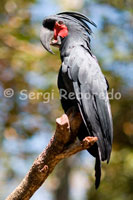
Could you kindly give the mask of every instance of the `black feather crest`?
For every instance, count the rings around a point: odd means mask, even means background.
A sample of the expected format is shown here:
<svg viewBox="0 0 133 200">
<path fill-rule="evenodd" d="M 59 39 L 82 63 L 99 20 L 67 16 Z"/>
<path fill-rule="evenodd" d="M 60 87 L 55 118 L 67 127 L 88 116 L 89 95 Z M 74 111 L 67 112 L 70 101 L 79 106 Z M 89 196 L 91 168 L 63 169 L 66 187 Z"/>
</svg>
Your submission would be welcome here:
<svg viewBox="0 0 133 200">
<path fill-rule="evenodd" d="M 56 14 L 60 16 L 63 18 L 70 19 L 68 20 L 73 20 L 73 21 L 78 23 L 83 27 L 84 27 L 86 31 L 90 34 L 92 33 L 92 30 L 91 29 L 86 22 L 88 22 L 94 26 L 97 27 L 95 23 L 89 19 L 89 18 L 82 14 L 77 12 L 63 12 Z"/>
</svg>

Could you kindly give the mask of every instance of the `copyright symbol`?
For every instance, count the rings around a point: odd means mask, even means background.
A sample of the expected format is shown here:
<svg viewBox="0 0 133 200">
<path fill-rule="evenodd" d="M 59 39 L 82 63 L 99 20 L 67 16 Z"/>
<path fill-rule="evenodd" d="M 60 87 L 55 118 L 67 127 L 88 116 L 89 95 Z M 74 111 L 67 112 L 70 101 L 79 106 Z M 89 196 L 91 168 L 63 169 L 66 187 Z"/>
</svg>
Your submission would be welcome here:
<svg viewBox="0 0 133 200">
<path fill-rule="evenodd" d="M 4 90 L 4 96 L 8 98 L 9 98 L 13 97 L 14 93 L 14 90 L 12 88 L 8 88 Z"/>
</svg>

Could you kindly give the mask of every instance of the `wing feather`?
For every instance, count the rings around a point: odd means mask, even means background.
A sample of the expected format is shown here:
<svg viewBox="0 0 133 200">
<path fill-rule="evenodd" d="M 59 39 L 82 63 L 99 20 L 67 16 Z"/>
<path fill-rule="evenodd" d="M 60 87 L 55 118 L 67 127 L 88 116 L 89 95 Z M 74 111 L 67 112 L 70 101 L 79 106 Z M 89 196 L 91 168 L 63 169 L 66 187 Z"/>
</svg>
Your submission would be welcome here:
<svg viewBox="0 0 133 200">
<path fill-rule="evenodd" d="M 82 46 L 74 48 L 74 53 L 71 53 L 69 60 L 68 75 L 71 80 L 73 83 L 73 87 L 80 111 L 83 118 L 83 120 L 88 131 L 88 135 L 96 136 L 98 137 L 98 141 L 97 143 L 101 153 L 101 159 L 109 161 L 111 151 L 112 143 L 112 119 L 110 113 L 110 109 L 107 92 L 107 87 L 106 81 L 97 62 Z"/>
</svg>

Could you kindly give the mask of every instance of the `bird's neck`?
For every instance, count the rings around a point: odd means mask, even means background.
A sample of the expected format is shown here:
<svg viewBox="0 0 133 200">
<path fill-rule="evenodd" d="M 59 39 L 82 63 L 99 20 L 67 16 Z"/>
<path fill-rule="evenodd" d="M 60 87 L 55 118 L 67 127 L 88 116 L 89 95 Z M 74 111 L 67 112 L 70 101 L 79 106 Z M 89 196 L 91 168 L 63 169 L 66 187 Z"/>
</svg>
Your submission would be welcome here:
<svg viewBox="0 0 133 200">
<path fill-rule="evenodd" d="M 73 48 L 77 46 L 82 46 L 84 47 L 90 51 L 90 46 L 89 39 L 87 38 L 83 38 L 79 33 L 77 34 L 73 33 L 67 36 L 68 37 L 63 38 L 60 46 L 60 51 L 61 57 L 64 57 L 69 56 L 70 53 Z"/>
<path fill-rule="evenodd" d="M 83 45 L 85 46 L 86 45 L 84 40 L 78 35 L 80 34 L 73 33 L 67 36 L 68 37 L 63 38 L 61 43 L 60 50 L 61 55 L 65 56 L 66 55 L 76 46 Z"/>
</svg>

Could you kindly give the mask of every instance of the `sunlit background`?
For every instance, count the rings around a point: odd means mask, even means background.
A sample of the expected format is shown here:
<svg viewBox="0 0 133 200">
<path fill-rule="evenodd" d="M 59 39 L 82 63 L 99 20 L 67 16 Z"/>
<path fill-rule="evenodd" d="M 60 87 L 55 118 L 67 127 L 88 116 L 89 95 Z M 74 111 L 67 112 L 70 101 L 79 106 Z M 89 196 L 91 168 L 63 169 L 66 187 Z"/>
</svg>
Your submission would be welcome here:
<svg viewBox="0 0 133 200">
<path fill-rule="evenodd" d="M 60 60 L 58 51 L 54 49 L 56 56 L 51 55 L 46 52 L 40 44 L 39 35 L 41 24 L 44 17 L 61 11 L 70 10 L 79 11 L 85 14 L 97 24 L 97 28 L 92 28 L 94 33 L 92 36 L 91 45 L 93 53 L 97 56 L 100 65 L 110 85 L 110 90 L 114 88 L 114 93 L 121 92 L 121 99 L 111 99 L 111 103 L 114 125 L 114 135 L 113 152 L 111 158 L 110 164 L 103 163 L 102 172 L 102 178 L 100 188 L 96 191 L 94 187 L 94 159 L 85 151 L 74 156 L 60 163 L 49 177 L 45 183 L 34 195 L 31 199 L 34 200 L 120 200 L 129 200 L 133 199 L 133 104 L 133 68 L 132 64 L 133 56 L 133 18 L 132 13 L 133 1 L 129 0 L 37 0 L 1 0 L 0 5 L 0 199 L 4 200 L 20 182 L 30 168 L 34 160 L 37 156 L 47 145 L 54 131 L 55 125 L 55 119 L 61 115 L 63 111 L 60 105 L 58 90 L 56 84 L 58 71 L 60 66 Z M 48 102 L 41 96 L 35 99 L 22 99 L 21 92 L 24 89 L 27 96 L 30 92 L 39 93 L 54 92 L 55 96 Z M 14 91 L 14 95 L 10 98 L 4 96 L 4 90 L 11 87 Z"/>
</svg>

